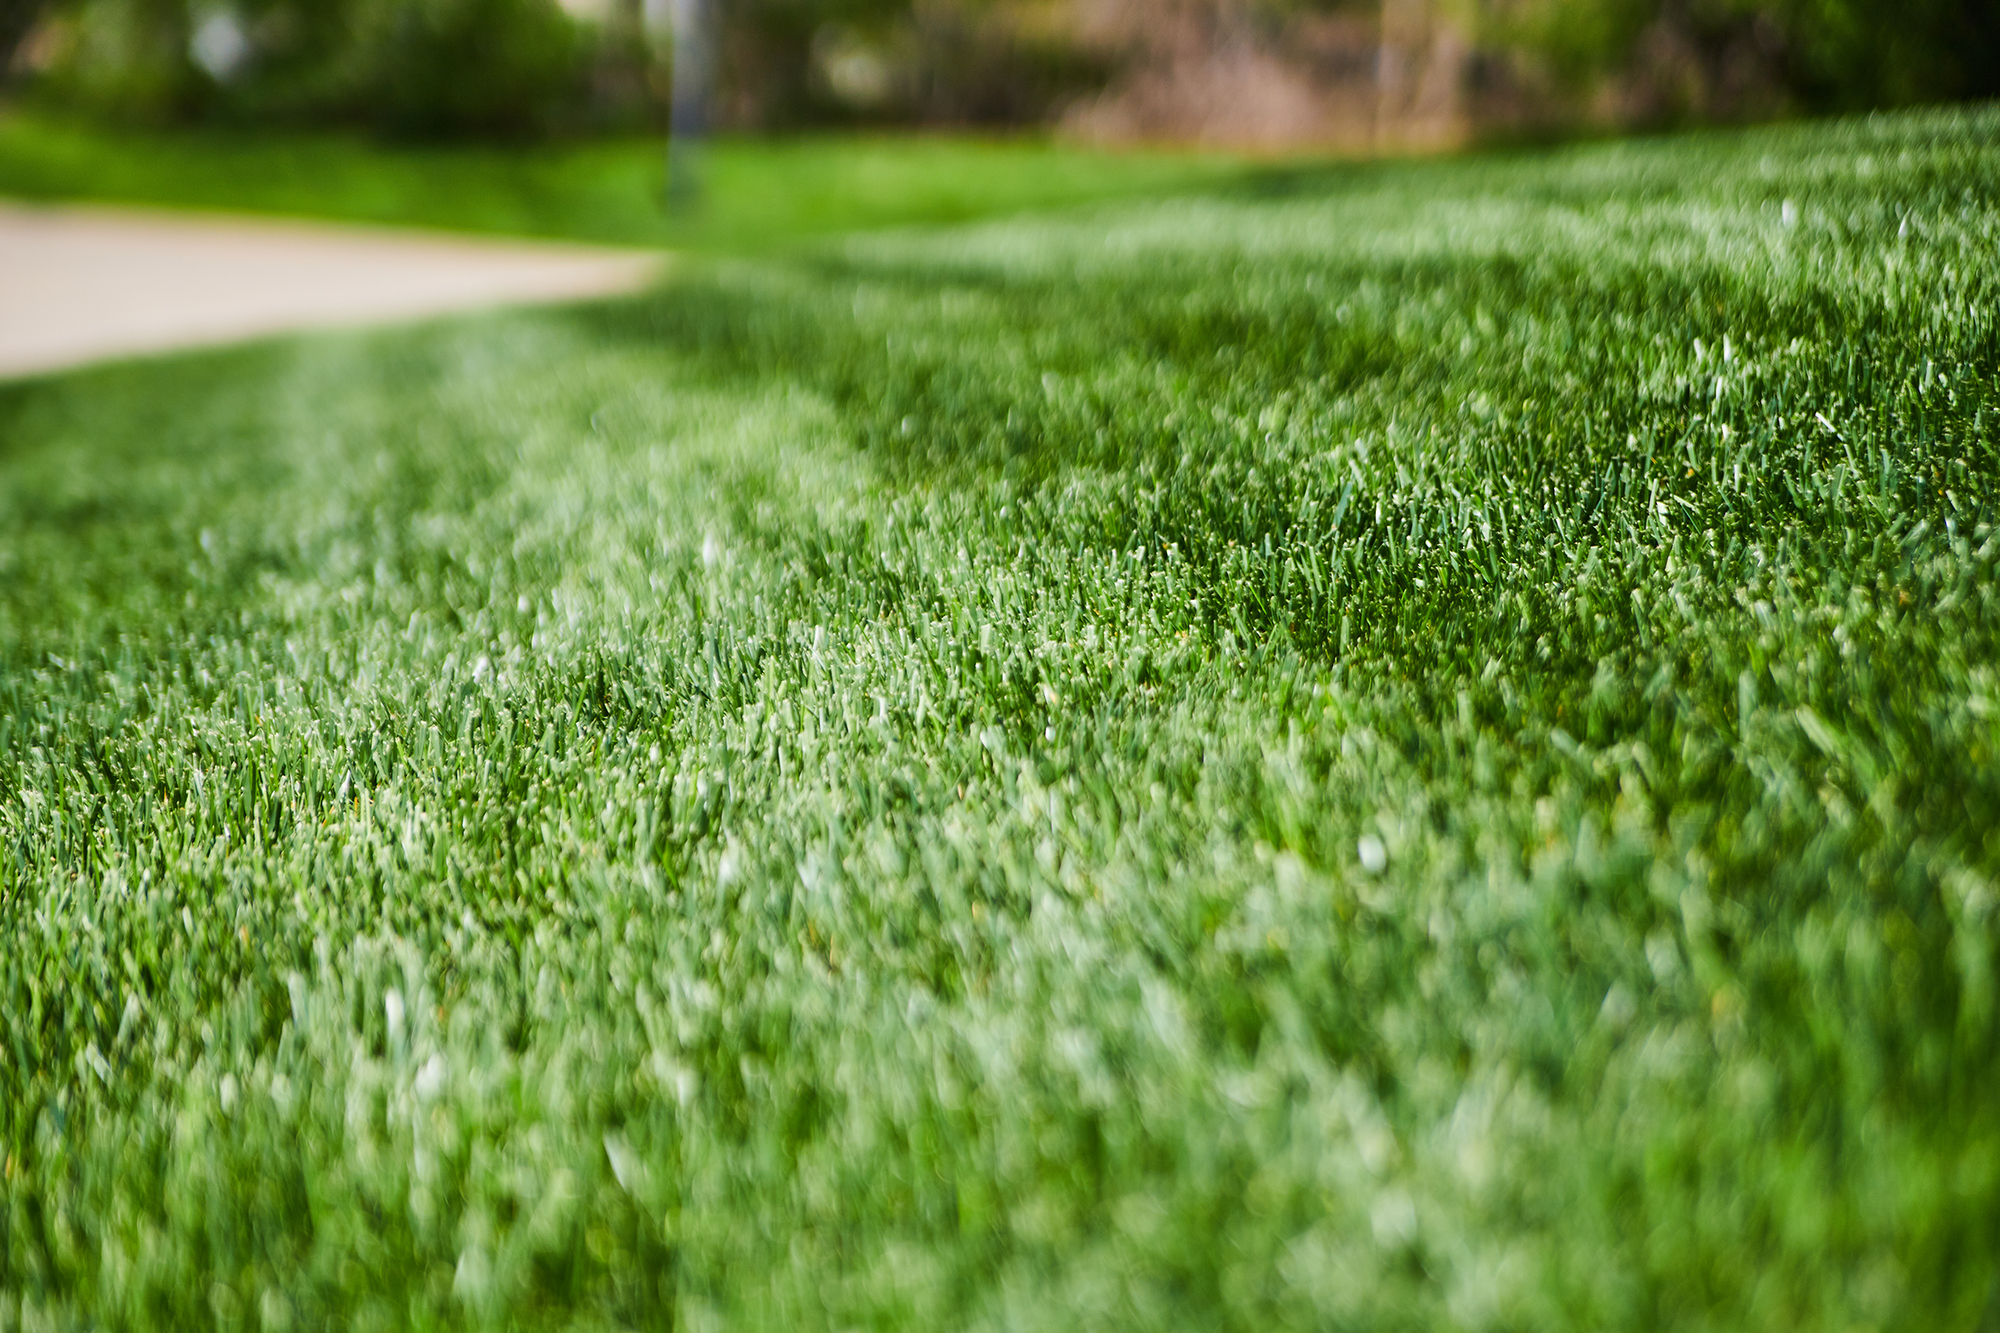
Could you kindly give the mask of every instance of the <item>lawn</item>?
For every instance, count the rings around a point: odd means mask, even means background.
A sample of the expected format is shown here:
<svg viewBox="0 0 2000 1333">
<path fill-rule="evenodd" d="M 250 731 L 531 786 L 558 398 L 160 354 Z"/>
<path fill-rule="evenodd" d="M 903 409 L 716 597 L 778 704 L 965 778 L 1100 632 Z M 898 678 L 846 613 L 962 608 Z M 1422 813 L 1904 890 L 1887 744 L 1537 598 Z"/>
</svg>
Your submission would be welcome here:
<svg viewBox="0 0 2000 1333">
<path fill-rule="evenodd" d="M 758 259 L 691 261 L 650 297 L 133 363 L 0 390 L 0 1328 L 1681 1329 L 1981 1328 L 2000 1310 L 2000 113 L 1987 109 L 1317 173 L 959 227 L 876 232 Z"/>
<path fill-rule="evenodd" d="M 898 225 L 958 223 L 997 215 L 1266 179 L 1274 169 L 1218 154 L 1096 151 L 1046 142 L 911 136 L 820 136 L 787 140 L 721 139 L 703 152 L 701 170 L 707 189 L 702 205 L 683 215 L 665 211 L 666 146 L 656 139 L 518 147 L 383 146 L 332 136 L 112 132 L 18 113 L 0 117 L 0 199 L 135 203 L 321 217 L 340 220 L 742 254 L 767 252 L 838 232 Z"/>
</svg>

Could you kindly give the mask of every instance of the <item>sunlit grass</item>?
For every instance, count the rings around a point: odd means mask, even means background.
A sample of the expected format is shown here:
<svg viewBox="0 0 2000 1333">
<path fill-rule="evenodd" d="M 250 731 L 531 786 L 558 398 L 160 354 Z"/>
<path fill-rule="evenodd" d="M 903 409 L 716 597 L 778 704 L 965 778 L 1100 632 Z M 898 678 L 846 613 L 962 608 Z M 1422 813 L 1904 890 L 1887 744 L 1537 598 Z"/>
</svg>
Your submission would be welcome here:
<svg viewBox="0 0 2000 1333">
<path fill-rule="evenodd" d="M 1263 199 L 1228 194 L 834 243 L 790 260 L 691 266 L 654 298 L 97 370 L 0 392 L 0 1325 L 1719 1329 L 1973 1327 L 1989 1317 L 2000 1261 L 1999 682 L 1996 678 L 2000 120 L 1986 111 L 1331 174 Z"/>
</svg>

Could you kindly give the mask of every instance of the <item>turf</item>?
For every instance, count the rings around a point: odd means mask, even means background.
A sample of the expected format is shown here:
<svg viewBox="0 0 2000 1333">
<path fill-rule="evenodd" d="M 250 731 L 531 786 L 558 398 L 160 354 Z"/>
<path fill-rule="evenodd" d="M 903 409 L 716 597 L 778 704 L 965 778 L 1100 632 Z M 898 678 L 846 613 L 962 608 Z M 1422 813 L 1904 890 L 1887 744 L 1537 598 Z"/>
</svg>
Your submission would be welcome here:
<svg viewBox="0 0 2000 1333">
<path fill-rule="evenodd" d="M 1271 172 L 1221 154 L 1099 151 L 1044 142 L 912 136 L 819 136 L 785 140 L 721 139 L 699 159 L 705 197 L 693 210 L 670 214 L 664 207 L 664 142 L 651 139 L 519 147 L 442 146 L 389 148 L 335 136 L 112 132 L 36 115 L 0 116 L 0 198 L 127 203 L 310 216 L 346 221 L 741 254 L 767 253 L 837 232 L 902 225 L 956 223 L 1031 210 L 1202 188 Z"/>
<path fill-rule="evenodd" d="M 0 392 L 0 1328 L 343 1327 L 1714 1329 L 1981 1328 L 2000 1316 L 1999 689 L 2000 115 L 1990 109 L 1298 176 L 1285 194 L 1232 194 L 845 241 L 783 260 L 692 265 L 650 298 L 108 368 Z"/>
</svg>

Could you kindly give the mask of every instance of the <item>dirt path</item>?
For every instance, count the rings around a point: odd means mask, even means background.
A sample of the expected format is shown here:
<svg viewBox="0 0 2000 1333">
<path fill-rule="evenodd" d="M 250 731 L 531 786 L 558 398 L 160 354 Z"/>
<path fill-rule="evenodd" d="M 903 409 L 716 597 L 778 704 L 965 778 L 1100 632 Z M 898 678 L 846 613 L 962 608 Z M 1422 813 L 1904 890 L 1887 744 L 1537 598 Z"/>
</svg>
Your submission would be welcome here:
<svg viewBox="0 0 2000 1333">
<path fill-rule="evenodd" d="M 51 371 L 105 359 L 224 343 L 280 332 L 392 322 L 490 306 L 582 299 L 637 290 L 659 275 L 661 254 L 544 243 L 471 239 L 331 225 L 119 209 L 26 207 L 0 203 L 0 378 Z"/>
</svg>

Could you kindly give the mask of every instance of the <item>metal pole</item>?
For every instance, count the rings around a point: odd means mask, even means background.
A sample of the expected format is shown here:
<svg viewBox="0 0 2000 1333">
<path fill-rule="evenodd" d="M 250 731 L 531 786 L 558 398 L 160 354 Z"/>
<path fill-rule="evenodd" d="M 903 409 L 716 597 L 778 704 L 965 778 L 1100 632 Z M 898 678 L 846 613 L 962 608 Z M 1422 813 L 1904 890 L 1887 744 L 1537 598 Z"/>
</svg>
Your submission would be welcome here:
<svg viewBox="0 0 2000 1333">
<path fill-rule="evenodd" d="M 713 62 L 713 0 L 671 0 L 673 58 L 670 144 L 668 158 L 667 204 L 671 211 L 687 212 L 699 204 L 702 192 L 700 153 L 709 128 Z"/>
</svg>

